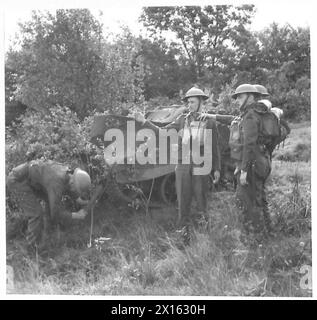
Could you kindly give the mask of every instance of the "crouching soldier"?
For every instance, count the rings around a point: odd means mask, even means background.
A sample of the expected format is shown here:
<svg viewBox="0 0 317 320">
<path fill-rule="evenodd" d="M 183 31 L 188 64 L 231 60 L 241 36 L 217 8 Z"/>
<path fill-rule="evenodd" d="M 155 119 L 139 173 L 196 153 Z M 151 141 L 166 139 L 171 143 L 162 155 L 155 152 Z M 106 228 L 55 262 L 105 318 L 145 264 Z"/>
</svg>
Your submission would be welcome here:
<svg viewBox="0 0 317 320">
<path fill-rule="evenodd" d="M 21 164 L 14 168 L 7 177 L 7 185 L 8 191 L 14 193 L 23 212 L 28 217 L 27 238 L 28 245 L 37 245 L 39 248 L 44 246 L 47 235 L 47 231 L 50 220 L 54 225 L 59 223 L 66 224 L 73 220 L 84 219 L 87 214 L 87 210 L 81 209 L 77 212 L 71 212 L 62 206 L 62 197 L 67 195 L 74 199 L 80 208 L 88 204 L 88 199 L 90 194 L 91 182 L 90 176 L 84 171 L 79 168 L 72 170 L 67 166 L 56 162 L 50 161 L 35 160 Z M 44 209 L 40 202 L 41 200 L 45 201 L 48 210 Z"/>
</svg>

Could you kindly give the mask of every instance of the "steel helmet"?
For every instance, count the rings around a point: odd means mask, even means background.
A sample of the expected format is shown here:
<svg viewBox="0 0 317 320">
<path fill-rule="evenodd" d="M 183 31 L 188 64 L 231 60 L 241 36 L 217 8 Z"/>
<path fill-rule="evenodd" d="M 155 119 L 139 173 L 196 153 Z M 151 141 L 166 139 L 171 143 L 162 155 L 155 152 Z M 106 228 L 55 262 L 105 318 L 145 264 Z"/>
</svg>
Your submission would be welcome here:
<svg viewBox="0 0 317 320">
<path fill-rule="evenodd" d="M 76 190 L 79 194 L 80 196 L 85 195 L 89 195 L 90 190 L 91 186 L 91 180 L 89 174 L 85 171 L 79 168 L 76 168 L 74 171 L 73 175 L 74 181 L 74 185 Z"/>
<path fill-rule="evenodd" d="M 232 93 L 232 98 L 234 98 L 234 99 L 240 94 L 244 93 L 259 94 L 258 90 L 253 85 L 249 84 L 242 84 L 237 87 L 234 93 L 233 95 Z"/>
<path fill-rule="evenodd" d="M 187 91 L 183 100 L 185 100 L 185 102 L 188 98 L 193 97 L 200 97 L 204 100 L 207 100 L 209 98 L 208 95 L 205 94 L 201 89 L 194 87 L 193 87 Z"/>
<path fill-rule="evenodd" d="M 257 89 L 258 93 L 262 95 L 263 96 L 269 96 L 268 90 L 262 85 L 259 85 L 257 84 L 253 86 Z"/>
</svg>

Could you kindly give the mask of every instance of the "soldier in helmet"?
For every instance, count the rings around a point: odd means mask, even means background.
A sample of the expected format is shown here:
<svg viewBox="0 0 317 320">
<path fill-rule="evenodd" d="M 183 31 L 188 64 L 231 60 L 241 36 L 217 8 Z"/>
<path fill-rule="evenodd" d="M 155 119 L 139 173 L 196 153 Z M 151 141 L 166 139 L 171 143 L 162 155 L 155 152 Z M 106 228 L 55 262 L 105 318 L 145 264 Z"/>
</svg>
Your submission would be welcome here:
<svg viewBox="0 0 317 320">
<path fill-rule="evenodd" d="M 258 97 L 258 101 L 266 105 L 268 109 L 270 109 L 272 108 L 272 104 L 267 98 L 269 95 L 268 90 L 262 85 L 257 84 L 253 86 L 257 89 L 257 90 L 259 94 Z"/>
<path fill-rule="evenodd" d="M 198 209 L 198 217 L 205 216 L 207 208 L 207 196 L 209 175 L 193 175 L 193 166 L 192 159 L 190 164 L 185 164 L 181 163 L 181 148 L 179 148 L 179 163 L 177 164 L 175 172 L 176 176 L 176 188 L 178 203 L 178 222 L 182 221 L 186 224 L 191 218 L 190 210 L 192 195 L 195 197 Z M 200 88 L 192 87 L 185 95 L 184 101 L 188 103 L 188 109 L 183 113 L 177 117 L 175 121 L 164 127 L 164 129 L 169 129 L 173 128 L 180 132 L 186 128 L 190 127 L 191 123 L 198 120 L 199 112 L 201 112 L 203 107 L 203 102 L 209 98 Z M 218 134 L 215 121 L 206 120 L 206 129 L 212 129 L 212 168 L 214 172 L 214 183 L 217 183 L 220 177 L 220 153 L 218 143 Z M 157 132 L 160 128 L 145 119 L 141 113 L 137 113 L 135 116 L 136 120 L 145 124 Z"/>
<path fill-rule="evenodd" d="M 260 103 L 264 104 L 268 109 L 269 110 L 274 113 L 276 117 L 277 117 L 280 124 L 281 130 L 281 140 L 285 139 L 290 133 L 291 130 L 288 124 L 283 117 L 283 110 L 279 108 L 275 107 L 272 107 L 272 105 L 271 101 L 267 99 L 270 95 L 267 89 L 262 85 L 254 85 L 254 87 L 258 90 L 259 94 L 259 98 L 257 102 Z M 269 147 L 269 150 L 272 158 L 273 149 L 276 147 L 276 143 L 272 143 Z"/>
<path fill-rule="evenodd" d="M 24 214 L 28 217 L 27 241 L 31 245 L 44 246 L 49 220 L 55 223 L 67 223 L 73 220 L 80 220 L 85 218 L 88 213 L 84 208 L 76 212 L 71 212 L 65 209 L 62 205 L 62 197 L 68 195 L 75 200 L 78 206 L 82 207 L 88 204 L 88 199 L 90 194 L 91 182 L 89 174 L 79 168 L 72 170 L 69 167 L 59 163 L 51 161 L 34 160 L 22 164 L 14 168 L 7 177 L 7 187 L 9 191 L 14 193 Z M 46 202 L 49 210 L 45 210 L 40 202 L 42 199 Z"/>
<path fill-rule="evenodd" d="M 265 227 L 270 228 L 270 224 L 263 222 L 269 219 L 268 209 L 265 192 L 265 183 L 271 171 L 271 165 L 270 154 L 264 143 L 264 137 L 261 130 L 261 113 L 266 111 L 267 107 L 263 104 L 256 101 L 260 98 L 260 94 L 256 87 L 250 84 L 242 84 L 236 88 L 235 93 L 231 96 L 238 101 L 240 111 L 240 115 L 236 117 L 228 115 L 207 115 L 208 117 L 224 123 L 230 124 L 230 136 L 229 143 L 231 151 L 231 156 L 236 162 L 237 187 L 236 194 L 239 206 L 242 210 L 242 214 L 245 233 L 248 235 L 252 234 L 259 242 L 267 235 Z"/>
</svg>

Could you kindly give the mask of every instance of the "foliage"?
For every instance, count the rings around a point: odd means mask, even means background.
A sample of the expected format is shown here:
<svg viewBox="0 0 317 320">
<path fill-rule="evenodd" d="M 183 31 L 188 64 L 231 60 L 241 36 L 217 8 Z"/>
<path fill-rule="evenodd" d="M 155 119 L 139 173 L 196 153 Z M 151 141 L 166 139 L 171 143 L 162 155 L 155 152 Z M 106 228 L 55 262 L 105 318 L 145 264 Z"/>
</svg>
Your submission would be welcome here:
<svg viewBox="0 0 317 320">
<path fill-rule="evenodd" d="M 281 26 L 273 24 L 259 32 L 251 32 L 248 27 L 254 13 L 254 6 L 245 5 L 239 6 L 218 5 L 201 7 L 192 6 L 182 7 L 149 7 L 142 10 L 140 20 L 150 33 L 147 37 L 134 37 L 127 28 L 122 28 L 121 33 L 111 41 L 107 34 L 103 33 L 101 23 L 87 10 L 57 10 L 55 14 L 34 11 L 31 21 L 21 24 L 21 32 L 18 39 L 20 46 L 10 50 L 6 57 L 6 108 L 8 116 L 8 123 L 19 114 L 10 103 L 17 101 L 37 110 L 44 111 L 55 105 L 65 106 L 76 112 L 80 120 L 96 111 L 126 112 L 125 106 L 166 96 L 171 99 L 178 99 L 183 92 L 196 85 L 213 94 L 213 99 L 225 104 L 234 106 L 227 94 L 236 85 L 243 83 L 259 83 L 270 89 L 272 104 L 283 109 L 288 119 L 305 120 L 310 118 L 310 37 L 308 28 L 293 28 L 289 25 Z M 176 42 L 169 42 L 164 35 L 167 30 L 176 36 Z"/>
<path fill-rule="evenodd" d="M 236 37 L 241 37 L 245 30 L 245 25 L 250 23 L 250 19 L 254 11 L 254 6 L 246 5 L 236 7 L 229 5 L 219 5 L 200 7 L 196 6 L 176 7 L 150 7 L 144 8 L 140 20 L 154 33 L 168 30 L 174 32 L 177 38 L 181 43 L 185 54 L 194 71 L 193 76 L 193 81 L 195 82 L 202 77 L 206 68 L 213 72 L 228 61 L 232 55 L 233 51 L 229 48 L 229 44 L 234 47 Z"/>
<path fill-rule="evenodd" d="M 245 50 L 239 53 L 245 56 L 241 56 L 237 74 L 239 84 L 244 82 L 249 83 L 258 83 L 266 86 L 271 95 L 270 99 L 274 105 L 283 109 L 286 118 L 298 121 L 310 119 L 310 46 L 309 29 L 299 27 L 296 29 L 288 25 L 280 27 L 274 23 L 262 31 L 254 33 L 249 41 L 246 42 Z"/>
<path fill-rule="evenodd" d="M 52 107 L 47 114 L 30 111 L 21 118 L 21 122 L 6 130 L 6 173 L 19 164 L 32 159 L 42 159 L 53 160 L 75 166 L 79 165 L 84 167 L 89 171 L 93 178 L 96 178 L 97 174 L 101 175 L 104 171 L 103 164 L 103 155 L 100 150 L 89 142 L 89 136 L 93 118 L 88 116 L 84 121 L 80 122 L 76 114 L 66 107 Z"/>
<path fill-rule="evenodd" d="M 181 68 L 175 57 L 178 52 L 177 48 L 170 46 L 168 47 L 163 39 L 159 39 L 154 42 L 149 39 L 144 39 L 140 38 L 140 48 L 138 53 L 142 59 L 144 70 L 144 95 L 146 100 L 160 96 L 164 96 L 172 98 L 182 89 L 182 82 L 180 79 L 182 76 Z"/>
<path fill-rule="evenodd" d="M 13 94 L 14 92 L 17 88 L 17 75 L 15 71 L 6 65 L 5 66 L 5 102 L 8 103 L 12 101 L 13 99 Z"/>
<path fill-rule="evenodd" d="M 172 31 L 184 50 L 176 55 L 181 76 L 178 81 L 178 88 L 187 89 L 194 84 L 215 94 L 220 103 L 220 107 L 233 104 L 226 92 L 238 85 L 244 83 L 257 83 L 266 86 L 271 94 L 273 105 L 283 108 L 286 118 L 298 121 L 310 119 L 310 40 L 308 28 L 293 28 L 289 25 L 279 26 L 274 23 L 260 32 L 251 32 L 247 28 L 254 10 L 252 6 L 233 7 L 229 6 L 208 6 L 203 8 L 199 7 L 154 7 L 144 8 L 140 19 L 152 34 L 157 37 L 167 31 Z M 168 67 L 164 70 L 168 74 Z"/>
<path fill-rule="evenodd" d="M 305 75 L 310 78 L 310 40 L 309 29 L 299 27 L 296 29 L 289 25 L 279 26 L 275 23 L 274 23 L 262 31 L 255 34 L 255 36 L 261 47 L 257 61 L 261 67 L 273 70 L 280 68 L 283 63 L 290 61 L 294 61 L 296 67 L 293 74 L 293 78 L 299 78 Z"/>
<path fill-rule="evenodd" d="M 98 107 L 97 110 L 102 111 L 107 110 L 120 113 L 122 109 L 122 105 L 126 103 L 142 103 L 144 99 L 143 94 L 144 87 L 143 89 L 144 68 L 142 59 L 139 55 L 140 42 L 131 33 L 128 28 L 122 28 L 122 35 L 118 35 L 114 44 L 106 43 L 102 49 L 101 57 L 103 62 L 103 68 L 99 72 L 102 76 L 103 80 L 98 88 L 98 93 L 102 98 Z"/>
<path fill-rule="evenodd" d="M 233 93 L 237 83 L 237 78 L 235 77 L 232 81 L 232 83 L 226 85 L 223 89 L 219 96 L 218 100 L 218 104 L 216 108 L 216 111 L 225 111 L 226 114 L 235 114 L 237 111 L 237 105 L 236 101 L 231 98 L 231 96 Z"/>
<path fill-rule="evenodd" d="M 179 99 L 181 98 L 170 99 L 165 96 L 158 96 L 156 97 L 151 99 L 146 102 L 146 110 L 152 110 L 157 109 L 163 107 L 168 107 L 172 105 L 181 105 L 183 102 Z"/>
<path fill-rule="evenodd" d="M 14 96 L 14 92 L 17 88 L 17 75 L 15 71 L 10 68 L 6 65 L 5 68 L 5 125 L 8 126 L 22 114 L 24 113 L 27 107 L 27 106 L 23 104 L 19 101 L 14 101 L 13 94 Z"/>
<path fill-rule="evenodd" d="M 297 121 L 310 119 L 311 110 L 310 102 L 311 98 L 310 89 L 310 79 L 305 76 L 297 78 L 296 73 L 297 64 L 293 61 L 289 61 L 282 64 L 281 68 L 274 71 L 268 78 L 268 88 L 272 94 L 272 103 L 282 108 L 285 112 L 285 116 L 288 118 L 297 120 Z"/>
<path fill-rule="evenodd" d="M 14 121 L 18 121 L 17 119 L 26 111 L 27 107 L 27 106 L 18 101 L 13 101 L 7 102 L 6 100 L 5 107 L 5 124 L 6 126 L 10 126 L 13 122 Z"/>
<path fill-rule="evenodd" d="M 106 42 L 103 36 L 101 23 L 86 9 L 71 9 L 69 10 L 57 10 L 55 15 L 50 13 L 34 12 L 31 20 L 21 25 L 21 50 L 10 50 L 7 56 L 6 65 L 17 74 L 16 87 L 13 95 L 15 99 L 39 111 L 46 111 L 51 107 L 57 105 L 66 106 L 77 113 L 81 119 L 86 116 L 94 109 L 101 111 L 118 107 L 118 103 L 125 101 L 136 101 L 142 93 L 141 87 L 142 83 L 142 70 L 139 61 L 133 60 L 136 46 L 130 33 L 125 31 L 115 44 L 111 44 Z"/>
</svg>

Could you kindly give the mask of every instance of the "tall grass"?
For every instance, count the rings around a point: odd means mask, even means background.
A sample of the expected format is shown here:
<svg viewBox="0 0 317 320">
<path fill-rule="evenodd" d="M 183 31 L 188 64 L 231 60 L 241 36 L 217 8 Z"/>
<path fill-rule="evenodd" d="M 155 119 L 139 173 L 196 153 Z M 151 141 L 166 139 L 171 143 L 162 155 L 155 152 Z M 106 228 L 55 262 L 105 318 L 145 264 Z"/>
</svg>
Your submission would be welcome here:
<svg viewBox="0 0 317 320">
<path fill-rule="evenodd" d="M 311 158 L 311 130 L 310 123 L 304 123 L 300 125 L 298 124 L 291 124 L 291 132 L 285 143 L 278 148 L 274 154 L 274 158 L 278 160 L 289 161 L 293 162 L 302 161 L 309 162 Z"/>
</svg>

